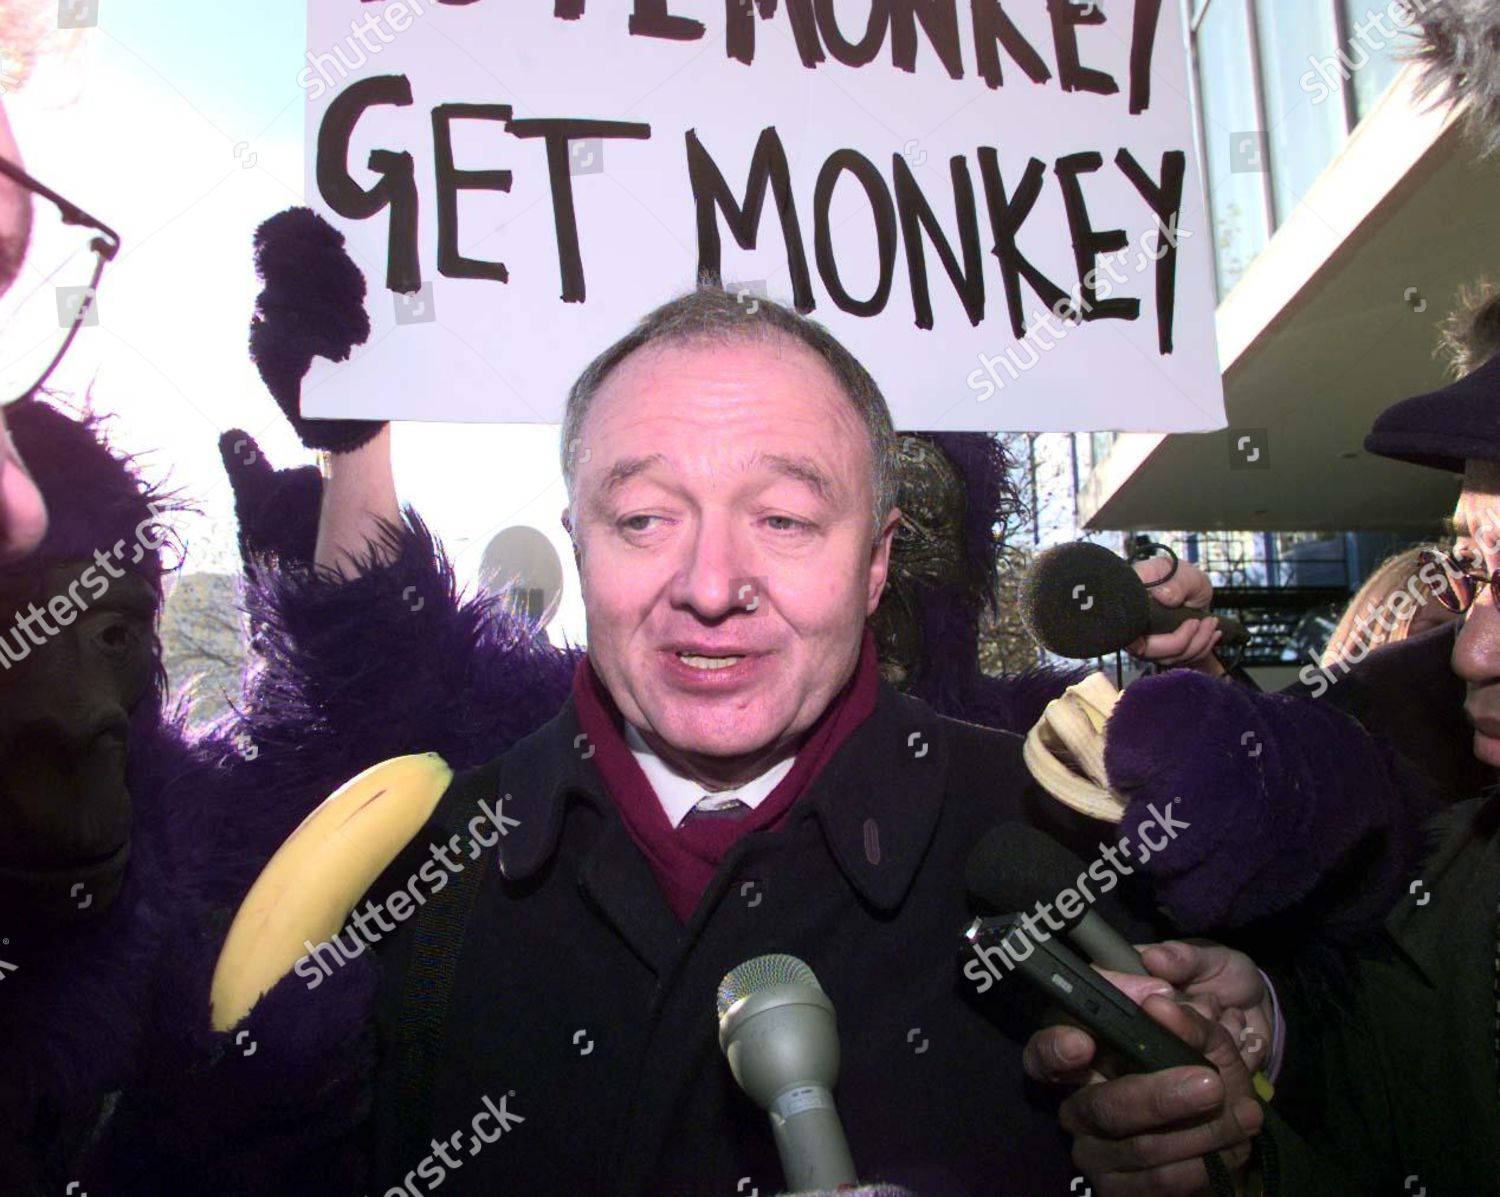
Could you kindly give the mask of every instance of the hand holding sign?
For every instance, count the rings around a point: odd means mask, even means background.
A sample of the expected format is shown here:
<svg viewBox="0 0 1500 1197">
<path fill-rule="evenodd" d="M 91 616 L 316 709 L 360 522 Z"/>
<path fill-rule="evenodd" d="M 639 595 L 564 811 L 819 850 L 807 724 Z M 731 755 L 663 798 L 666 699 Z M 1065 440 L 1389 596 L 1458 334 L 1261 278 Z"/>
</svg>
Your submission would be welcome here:
<svg viewBox="0 0 1500 1197">
<path fill-rule="evenodd" d="M 301 417 L 301 385 L 315 355 L 340 362 L 368 338 L 370 325 L 363 306 L 365 287 L 362 274 L 344 250 L 344 237 L 308 208 L 290 208 L 265 221 L 254 235 L 256 273 L 264 284 L 251 325 L 250 353 L 265 384 L 306 447 L 347 453 L 370 440 L 382 427 L 381 423 L 355 420 L 309 421 Z"/>
</svg>

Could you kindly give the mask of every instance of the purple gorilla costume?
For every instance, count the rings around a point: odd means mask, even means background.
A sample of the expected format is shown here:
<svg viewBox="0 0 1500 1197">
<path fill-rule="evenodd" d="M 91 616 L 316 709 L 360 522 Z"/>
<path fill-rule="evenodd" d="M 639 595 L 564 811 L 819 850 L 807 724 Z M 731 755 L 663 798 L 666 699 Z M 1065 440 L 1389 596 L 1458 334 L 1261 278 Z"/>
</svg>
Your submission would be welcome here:
<svg viewBox="0 0 1500 1197">
<path fill-rule="evenodd" d="M 0 1172 L 6 1193 L 59 1193 L 72 1182 L 108 1194 L 228 1194 L 322 1192 L 327 1184 L 357 1177 L 358 1159 L 346 1144 L 358 1118 L 369 1051 L 362 1017 L 374 973 L 358 961 L 315 995 L 283 982 L 255 1009 L 241 1043 L 208 1030 L 208 985 L 228 918 L 269 857 L 319 797 L 293 786 L 275 760 L 247 760 L 224 728 L 193 739 L 168 704 L 154 628 L 162 594 L 160 501 L 128 460 L 109 452 L 93 419 L 75 420 L 49 404 L 29 399 L 10 408 L 11 428 L 51 509 L 51 528 L 37 554 L 1 573 L 9 610 L 57 594 L 55 570 L 94 560 L 94 587 L 73 589 L 74 616 L 18 664 L 7 663 L 0 706 L 0 953 L 10 965 L 0 986 Z M 90 801 L 108 814 L 71 824 L 67 806 Z M 133 680 L 121 691 L 101 669 L 122 663 Z M 111 851 L 77 847 L 102 825 Z M 123 611 L 126 596 L 143 604 L 134 616 Z"/>
</svg>

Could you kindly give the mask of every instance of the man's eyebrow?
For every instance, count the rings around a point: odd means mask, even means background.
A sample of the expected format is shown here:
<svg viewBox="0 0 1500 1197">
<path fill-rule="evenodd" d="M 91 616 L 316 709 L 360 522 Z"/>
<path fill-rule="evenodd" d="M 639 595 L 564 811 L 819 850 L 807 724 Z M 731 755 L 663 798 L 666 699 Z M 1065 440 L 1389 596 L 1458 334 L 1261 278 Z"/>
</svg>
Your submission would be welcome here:
<svg viewBox="0 0 1500 1197">
<path fill-rule="evenodd" d="M 621 458 L 612 464 L 605 472 L 601 480 L 599 497 L 608 497 L 632 479 L 649 468 L 665 461 L 664 456 L 659 453 L 647 455 Z"/>
<path fill-rule="evenodd" d="M 758 461 L 779 473 L 810 488 L 818 498 L 826 502 L 833 502 L 838 492 L 838 487 L 826 472 L 810 457 L 779 454 L 763 454 L 758 457 Z"/>
<path fill-rule="evenodd" d="M 1445 520 L 1445 530 L 1448 535 L 1456 539 L 1472 539 L 1466 516 L 1462 514 L 1458 514 Z"/>
</svg>

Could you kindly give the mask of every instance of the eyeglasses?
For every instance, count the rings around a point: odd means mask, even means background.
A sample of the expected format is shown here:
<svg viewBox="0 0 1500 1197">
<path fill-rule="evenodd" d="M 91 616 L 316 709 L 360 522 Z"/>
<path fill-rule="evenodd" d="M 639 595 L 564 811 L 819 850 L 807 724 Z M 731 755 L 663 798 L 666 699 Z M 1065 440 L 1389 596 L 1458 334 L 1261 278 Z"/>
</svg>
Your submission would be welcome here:
<svg viewBox="0 0 1500 1197">
<path fill-rule="evenodd" d="M 1466 613 L 1472 606 L 1484 586 L 1500 587 L 1500 571 L 1472 573 L 1468 566 L 1454 554 L 1427 550 L 1420 555 L 1419 576 L 1432 587 L 1432 595 L 1445 609 L 1460 614 Z M 1428 566 L 1435 566 L 1441 576 L 1434 583 Z"/>
<path fill-rule="evenodd" d="M 0 158 L 0 174 L 47 203 L 34 206 L 28 243 L 16 251 L 21 260 L 16 276 L 0 299 L 0 407 L 25 397 L 44 385 L 68 351 L 82 326 L 96 321 L 95 296 L 105 265 L 117 255 L 121 242 L 117 233 L 7 160 Z"/>
</svg>

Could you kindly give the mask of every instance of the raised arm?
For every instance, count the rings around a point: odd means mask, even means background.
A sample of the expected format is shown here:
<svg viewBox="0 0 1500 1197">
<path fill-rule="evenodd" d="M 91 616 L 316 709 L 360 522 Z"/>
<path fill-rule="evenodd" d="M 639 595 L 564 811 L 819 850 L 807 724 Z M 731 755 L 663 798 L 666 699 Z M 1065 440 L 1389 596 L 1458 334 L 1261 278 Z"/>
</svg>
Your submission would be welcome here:
<svg viewBox="0 0 1500 1197">
<path fill-rule="evenodd" d="M 389 562 L 391 556 L 381 530 L 400 525 L 401 519 L 392 463 L 390 427 L 384 424 L 372 439 L 350 452 L 324 454 L 321 464 L 323 483 L 314 562 L 320 570 L 332 570 L 346 579 L 357 575 L 369 561 Z"/>
<path fill-rule="evenodd" d="M 486 598 L 463 602 L 443 548 L 413 512 L 400 509 L 393 475 L 389 427 L 381 422 L 305 420 L 301 413 L 301 384 L 316 355 L 340 362 L 369 335 L 363 275 L 344 251 L 342 235 L 307 209 L 291 209 L 268 220 L 255 235 L 256 266 L 264 285 L 251 328 L 250 349 L 262 378 L 304 444 L 320 452 L 321 466 L 276 471 L 245 432 L 226 433 L 220 448 L 234 488 L 246 566 L 246 599 L 257 663 L 244 698 L 245 732 L 264 754 L 285 754 L 318 797 L 362 769 L 390 756 L 436 750 L 460 768 L 497 754 L 555 714 L 566 695 L 575 658 Z"/>
<path fill-rule="evenodd" d="M 314 553 L 314 563 L 347 579 L 357 575 L 364 565 L 390 559 L 385 530 L 401 522 L 391 461 L 389 426 L 382 422 L 359 420 L 309 420 L 302 415 L 302 385 L 315 357 L 341 362 L 370 335 L 363 275 L 344 249 L 344 237 L 309 209 L 293 207 L 269 219 L 257 231 L 254 242 L 255 266 L 263 285 L 250 329 L 250 353 L 268 390 L 305 446 L 321 452 L 323 481 Z M 235 484 L 243 526 L 247 507 L 256 507 L 246 491 L 269 492 L 268 480 L 276 478 L 248 436 L 232 434 L 220 445 Z M 294 514 L 256 509 L 256 533 L 273 541 L 283 527 L 298 524 Z M 286 499 L 306 506 L 308 488 L 288 488 Z"/>
</svg>

